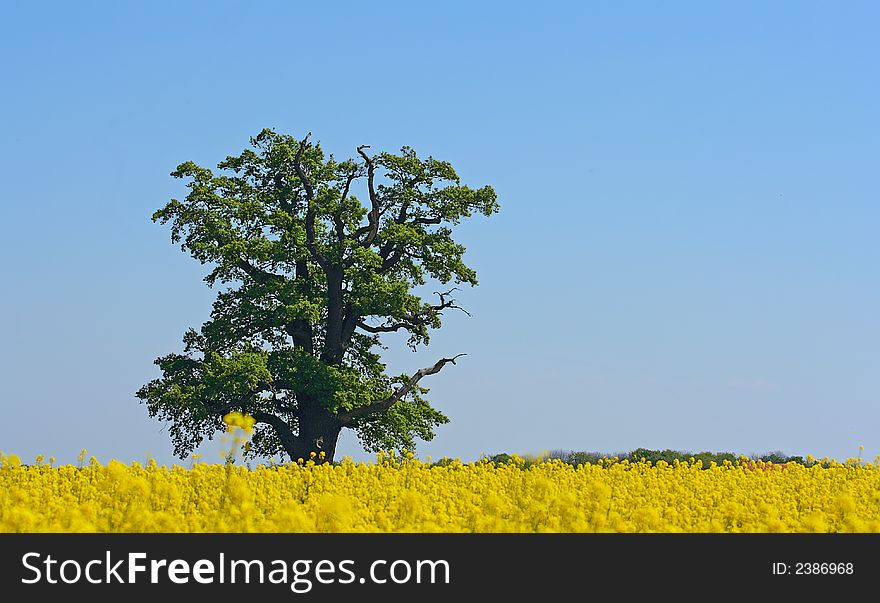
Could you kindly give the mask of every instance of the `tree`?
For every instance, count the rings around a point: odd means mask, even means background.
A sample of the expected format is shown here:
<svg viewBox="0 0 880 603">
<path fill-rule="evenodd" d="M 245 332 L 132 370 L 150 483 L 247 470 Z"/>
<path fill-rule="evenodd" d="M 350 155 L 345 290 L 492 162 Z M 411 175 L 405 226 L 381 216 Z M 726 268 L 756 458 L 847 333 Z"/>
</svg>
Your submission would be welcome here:
<svg viewBox="0 0 880 603">
<path fill-rule="evenodd" d="M 449 420 L 426 402 L 421 379 L 455 363 L 458 356 L 445 357 L 411 375 L 389 376 L 379 354 L 382 333 L 406 332 L 411 349 L 429 342 L 429 330 L 439 328 L 444 310 L 459 309 L 449 284 L 477 284 L 476 272 L 463 263 L 464 247 L 453 240 L 451 227 L 476 212 L 489 216 L 498 210 L 495 191 L 487 185 L 476 190 L 462 184 L 449 162 L 420 157 L 408 146 L 398 154 L 370 154 L 368 145 L 357 147 L 357 158 L 338 161 L 325 155 L 318 143 L 265 129 L 250 141 L 252 147 L 219 163 L 220 175 L 189 161 L 179 165 L 171 176 L 188 180 L 185 200 L 173 199 L 153 215 L 153 221 L 171 225 L 171 240 L 202 263 L 213 267 L 204 281 L 229 285 L 217 295 L 209 321 L 183 335 L 184 351 L 156 359 L 163 376 L 146 384 L 135 394 L 146 405 L 150 416 L 169 423 L 176 456 L 183 458 L 224 427 L 222 416 L 235 410 L 257 420 L 248 455 L 265 457 L 285 452 L 292 459 L 332 460 L 341 428 L 355 429 L 366 450 L 413 448 L 415 438 L 431 440 L 434 427 Z M 415 292 L 430 279 L 447 287 L 426 302 Z M 354 193 L 363 190 L 364 204 Z"/>
</svg>

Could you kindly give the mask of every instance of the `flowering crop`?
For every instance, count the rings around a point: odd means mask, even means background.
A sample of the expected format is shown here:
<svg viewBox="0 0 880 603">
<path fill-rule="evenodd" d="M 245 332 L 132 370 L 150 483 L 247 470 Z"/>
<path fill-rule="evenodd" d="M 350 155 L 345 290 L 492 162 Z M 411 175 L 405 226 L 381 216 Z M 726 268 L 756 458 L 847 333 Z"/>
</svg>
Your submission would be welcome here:
<svg viewBox="0 0 880 603">
<path fill-rule="evenodd" d="M 457 461 L 432 465 L 407 457 L 380 457 L 377 463 L 316 464 L 312 461 L 251 469 L 239 466 L 196 463 L 191 469 L 112 461 L 103 466 L 94 458 L 83 466 L 22 465 L 17 456 L 3 457 L 0 469 L 0 531 L 182 532 L 327 532 L 394 531 L 417 532 L 647 532 L 803 532 L 880 531 L 880 466 L 855 462 L 806 465 L 737 462 L 703 468 L 700 462 L 648 463 L 610 460 L 575 467 L 559 461 L 543 461 L 524 468 L 522 461 L 500 465 L 484 461 L 468 464 Z"/>
</svg>

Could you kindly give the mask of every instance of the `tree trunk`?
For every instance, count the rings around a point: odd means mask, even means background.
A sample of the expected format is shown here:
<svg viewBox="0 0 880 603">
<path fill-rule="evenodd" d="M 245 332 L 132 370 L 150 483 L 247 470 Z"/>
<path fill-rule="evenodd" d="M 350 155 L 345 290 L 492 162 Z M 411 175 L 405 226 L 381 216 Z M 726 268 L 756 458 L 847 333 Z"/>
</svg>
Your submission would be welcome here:
<svg viewBox="0 0 880 603">
<path fill-rule="evenodd" d="M 292 438 L 281 438 L 286 451 L 294 462 L 301 458 L 304 462 L 312 458 L 316 463 L 331 462 L 334 458 L 338 439 L 342 426 L 341 422 L 325 410 L 320 408 L 301 413 L 299 420 L 299 435 Z M 321 459 L 321 452 L 325 454 Z M 312 452 L 315 456 L 311 457 Z"/>
</svg>

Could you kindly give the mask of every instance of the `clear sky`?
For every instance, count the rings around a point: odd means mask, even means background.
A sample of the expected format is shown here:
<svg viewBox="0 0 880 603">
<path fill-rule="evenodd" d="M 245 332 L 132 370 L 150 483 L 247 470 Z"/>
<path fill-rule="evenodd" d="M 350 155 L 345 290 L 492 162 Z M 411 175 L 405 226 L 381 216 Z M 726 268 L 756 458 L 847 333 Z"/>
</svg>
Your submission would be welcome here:
<svg viewBox="0 0 880 603">
<path fill-rule="evenodd" d="M 415 354 L 400 345 L 386 354 L 392 372 L 411 372 L 449 354 L 469 355 L 426 381 L 434 403 L 452 418 L 418 454 L 476 459 L 482 454 L 569 449 L 618 453 L 638 447 L 845 457 L 880 454 L 880 261 L 878 3 L 783 2 L 360 3 L 226 2 L 7 2 L 0 4 L 0 215 L 1 451 L 32 459 L 39 452 L 73 462 L 82 447 L 102 459 L 173 461 L 169 436 L 133 394 L 158 373 L 153 358 L 181 349 L 181 335 L 207 318 L 215 293 L 200 280 L 207 270 L 171 244 L 168 229 L 149 221 L 152 212 L 186 189 L 167 174 L 185 159 L 211 167 L 265 127 L 302 136 L 307 130 L 337 157 L 354 156 L 357 144 L 394 152 L 404 145 L 453 163 L 466 184 L 495 186 L 502 210 L 490 219 L 475 218 L 459 230 L 481 284 L 457 297 L 473 316 L 451 314 L 428 348 Z M 339 453 L 367 460 L 352 432 L 344 431 Z"/>
</svg>

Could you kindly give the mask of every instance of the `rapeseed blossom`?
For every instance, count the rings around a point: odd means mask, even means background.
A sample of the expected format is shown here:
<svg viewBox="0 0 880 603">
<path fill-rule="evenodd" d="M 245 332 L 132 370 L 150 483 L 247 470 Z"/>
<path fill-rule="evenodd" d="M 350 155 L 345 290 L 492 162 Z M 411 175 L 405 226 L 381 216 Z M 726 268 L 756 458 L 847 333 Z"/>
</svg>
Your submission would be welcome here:
<svg viewBox="0 0 880 603">
<path fill-rule="evenodd" d="M 376 463 L 315 463 L 313 459 L 282 465 L 249 467 L 195 463 L 190 468 L 112 461 L 104 466 L 93 457 L 83 466 L 24 465 L 15 455 L 0 458 L 0 532 L 660 532 L 879 532 L 880 524 L 880 466 L 851 459 L 845 463 L 829 462 L 808 466 L 791 462 L 785 465 L 743 460 L 703 468 L 702 462 L 651 463 L 612 459 L 575 466 L 553 459 L 532 464 L 453 461 L 432 465 L 411 457 L 380 456 Z"/>
<path fill-rule="evenodd" d="M 232 433 L 236 427 L 240 428 L 245 432 L 249 434 L 253 432 L 253 428 L 256 422 L 256 420 L 251 416 L 235 411 L 236 412 L 231 412 L 223 416 L 223 420 L 227 427 L 227 432 Z"/>
</svg>

